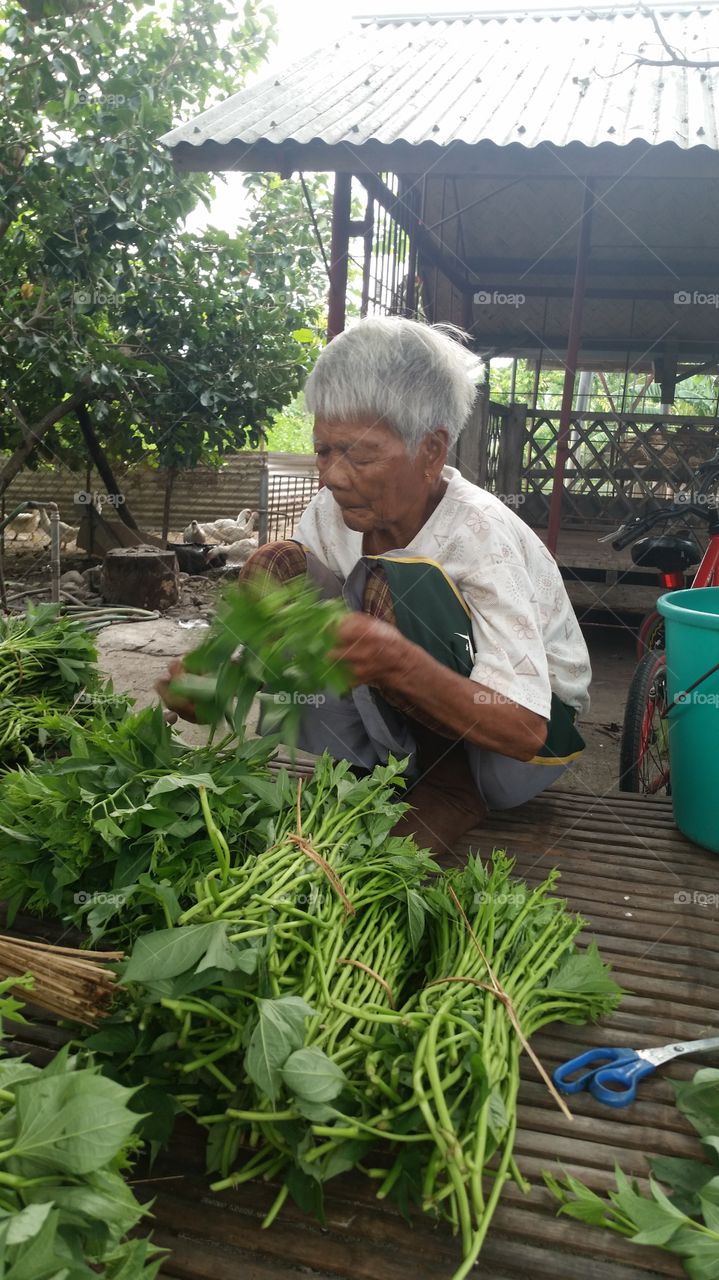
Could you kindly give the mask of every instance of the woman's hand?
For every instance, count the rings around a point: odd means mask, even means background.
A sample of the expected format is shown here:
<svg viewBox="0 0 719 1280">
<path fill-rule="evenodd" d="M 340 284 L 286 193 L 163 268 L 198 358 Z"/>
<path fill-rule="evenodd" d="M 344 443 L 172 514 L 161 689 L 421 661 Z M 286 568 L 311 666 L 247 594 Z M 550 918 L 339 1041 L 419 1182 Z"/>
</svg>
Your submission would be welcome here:
<svg viewBox="0 0 719 1280">
<path fill-rule="evenodd" d="M 407 660 L 410 644 L 395 627 L 361 612 L 353 612 L 341 622 L 338 632 L 338 639 L 330 655 L 334 660 L 347 663 L 356 684 L 390 687 Z"/>
<path fill-rule="evenodd" d="M 176 713 L 183 719 L 192 723 L 197 723 L 197 717 L 195 708 L 192 702 L 178 694 L 171 692 L 169 688 L 170 683 L 173 679 L 178 678 L 184 674 L 184 667 L 181 659 L 173 659 L 169 665 L 168 675 L 156 683 L 155 688 L 162 700 L 169 709 Z"/>
</svg>

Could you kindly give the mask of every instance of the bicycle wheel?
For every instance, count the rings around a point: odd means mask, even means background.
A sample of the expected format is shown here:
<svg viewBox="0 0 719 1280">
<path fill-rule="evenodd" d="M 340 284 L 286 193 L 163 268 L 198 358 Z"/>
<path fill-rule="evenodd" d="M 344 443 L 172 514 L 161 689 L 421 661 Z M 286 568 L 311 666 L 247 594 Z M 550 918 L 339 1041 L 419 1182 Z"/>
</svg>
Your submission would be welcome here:
<svg viewBox="0 0 719 1280">
<path fill-rule="evenodd" d="M 638 662 L 649 651 L 664 650 L 664 619 L 655 609 L 643 619 L 637 635 L 637 656 Z"/>
<path fill-rule="evenodd" d="M 663 651 L 649 651 L 643 657 L 635 670 L 628 692 L 620 749 L 620 790 L 650 794 L 671 794 L 668 734 L 668 721 L 661 716 L 667 705 L 666 657 Z"/>
</svg>

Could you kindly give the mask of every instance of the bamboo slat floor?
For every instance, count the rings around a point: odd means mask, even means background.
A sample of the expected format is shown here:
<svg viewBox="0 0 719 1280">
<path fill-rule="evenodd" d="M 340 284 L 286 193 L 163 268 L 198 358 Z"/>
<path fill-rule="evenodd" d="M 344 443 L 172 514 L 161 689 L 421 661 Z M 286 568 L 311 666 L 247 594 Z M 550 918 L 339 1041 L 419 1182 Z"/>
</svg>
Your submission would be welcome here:
<svg viewBox="0 0 719 1280">
<path fill-rule="evenodd" d="M 558 791 L 548 792 L 519 810 L 496 815 L 467 842 L 485 857 L 496 847 L 506 848 L 516 859 L 516 872 L 534 884 L 555 866 L 561 871 L 560 892 L 588 921 L 587 935 L 595 937 L 627 993 L 619 1009 L 598 1028 L 549 1027 L 532 1042 L 547 1070 L 592 1043 L 643 1046 L 719 1033 L 719 880 L 716 859 L 681 836 L 673 825 L 670 801 L 624 795 L 596 796 Z M 154 1197 L 155 1240 L 172 1251 L 161 1273 L 167 1280 L 286 1280 L 303 1276 L 323 1280 L 448 1280 L 460 1261 L 459 1247 L 447 1229 L 418 1216 L 411 1228 L 391 1205 L 376 1202 L 367 1180 L 346 1174 L 327 1186 L 325 1229 L 288 1203 L 268 1232 L 259 1227 L 277 1192 L 272 1185 L 251 1183 L 233 1192 L 214 1194 L 207 1189 L 201 1134 L 186 1126 L 137 1191 Z M 680 1262 L 661 1251 L 634 1246 L 618 1236 L 556 1216 L 556 1206 L 542 1184 L 541 1171 L 562 1166 L 598 1190 L 613 1185 L 614 1162 L 640 1177 L 647 1174 L 645 1155 L 697 1155 L 700 1146 L 674 1104 L 670 1078 L 690 1078 L 700 1062 L 677 1061 L 641 1083 L 638 1100 L 624 1111 L 608 1110 L 584 1093 L 572 1100 L 573 1120 L 563 1117 L 525 1055 L 516 1152 L 520 1168 L 533 1186 L 529 1196 L 508 1183 L 475 1274 L 490 1280 L 653 1280 L 684 1275 Z M 32 1048 L 44 1042 L 38 1032 L 26 1028 L 22 1036 Z"/>
</svg>

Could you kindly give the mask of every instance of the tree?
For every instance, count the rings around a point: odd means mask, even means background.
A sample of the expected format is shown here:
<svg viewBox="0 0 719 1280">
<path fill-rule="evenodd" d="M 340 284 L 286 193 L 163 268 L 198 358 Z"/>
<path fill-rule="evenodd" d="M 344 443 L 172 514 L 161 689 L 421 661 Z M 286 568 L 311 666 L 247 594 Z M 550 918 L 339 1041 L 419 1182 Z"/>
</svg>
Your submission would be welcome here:
<svg viewBox="0 0 719 1280">
<path fill-rule="evenodd" d="M 4 136 L 0 153 L 0 449 L 15 451 L 0 469 L 0 494 L 27 459 L 54 456 L 76 466 L 86 443 L 76 415 L 80 410 L 112 460 L 128 463 L 145 457 L 169 468 L 195 465 L 257 440 L 275 412 L 291 400 L 314 356 L 325 283 L 308 220 L 301 224 L 295 185 L 264 174 L 253 182 L 251 217 L 235 238 L 211 228 L 197 237 L 184 230 L 184 221 L 199 200 L 211 204 L 213 181 L 204 173 L 179 177 L 158 138 L 175 122 L 240 88 L 243 76 L 262 61 L 273 35 L 273 18 L 262 0 L 246 0 L 241 16 L 224 0 L 180 0 L 150 9 L 140 0 L 0 0 L 0 41 L 9 55 L 0 67 Z M 326 183 L 312 184 L 326 221 Z"/>
</svg>

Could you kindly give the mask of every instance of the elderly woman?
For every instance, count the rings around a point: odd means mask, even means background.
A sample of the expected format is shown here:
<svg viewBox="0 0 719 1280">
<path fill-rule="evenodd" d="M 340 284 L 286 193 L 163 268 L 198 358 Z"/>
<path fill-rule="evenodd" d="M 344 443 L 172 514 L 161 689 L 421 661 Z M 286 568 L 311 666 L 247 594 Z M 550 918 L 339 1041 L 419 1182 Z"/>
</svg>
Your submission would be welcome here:
<svg viewBox="0 0 719 1280">
<path fill-rule="evenodd" d="M 261 570 L 283 581 L 307 573 L 325 597 L 342 595 L 352 611 L 341 627 L 336 656 L 349 664 L 356 683 L 344 699 L 328 694 L 304 715 L 300 745 L 368 769 L 391 755 L 410 758 L 408 799 L 413 808 L 396 827 L 439 855 L 451 852 L 456 841 L 490 809 L 520 806 L 557 778 L 585 746 L 573 723 L 588 706 L 587 691 L 591 674 L 587 650 L 555 561 L 529 527 L 500 501 L 446 465 L 447 454 L 466 423 L 475 395 L 466 351 L 444 331 L 401 318 L 371 318 L 340 334 L 323 351 L 308 381 L 304 400 L 315 417 L 314 442 L 321 486 L 289 541 L 262 546 L 247 563 L 243 578 Z"/>
</svg>

